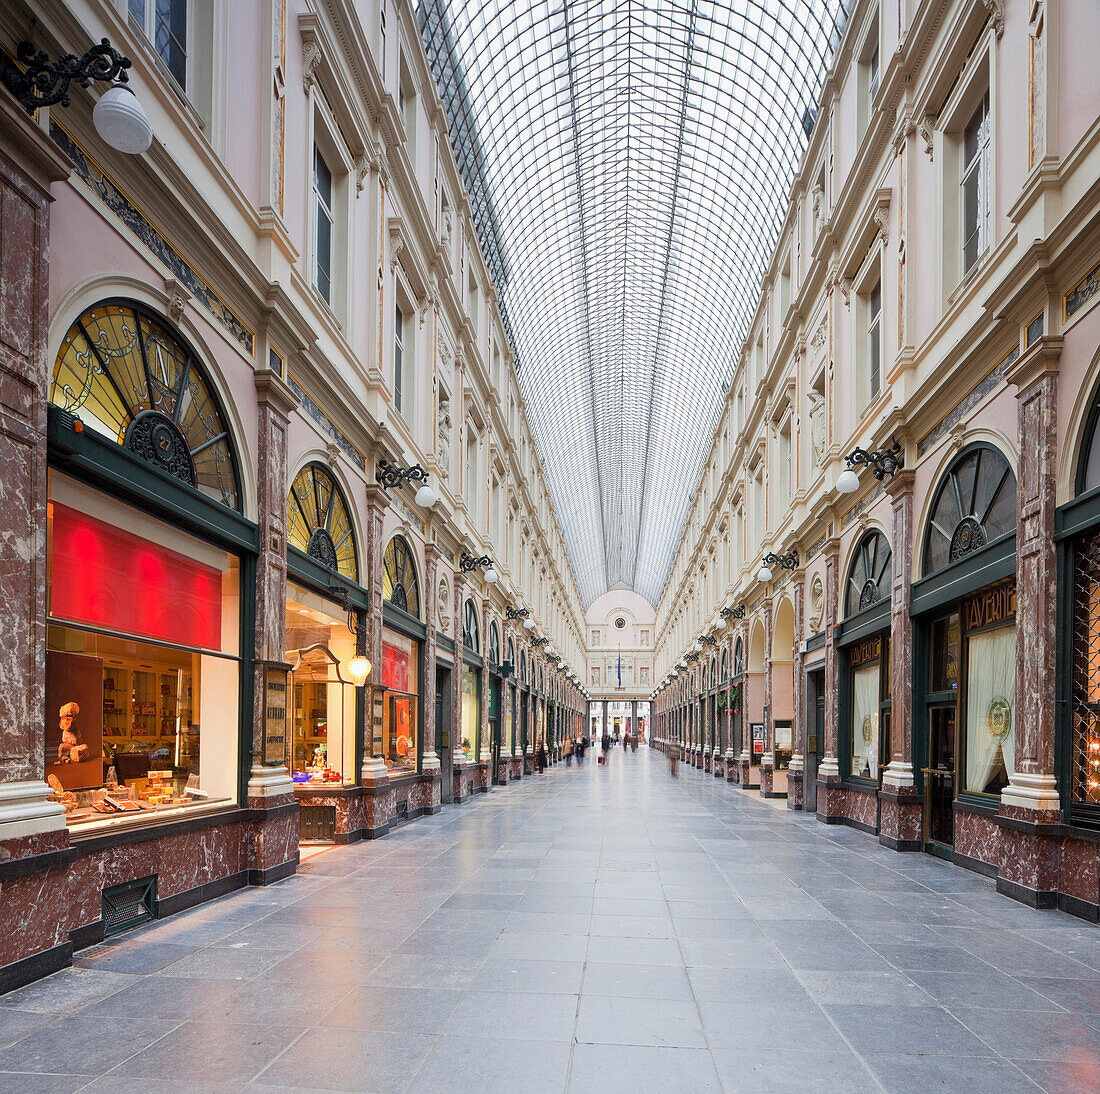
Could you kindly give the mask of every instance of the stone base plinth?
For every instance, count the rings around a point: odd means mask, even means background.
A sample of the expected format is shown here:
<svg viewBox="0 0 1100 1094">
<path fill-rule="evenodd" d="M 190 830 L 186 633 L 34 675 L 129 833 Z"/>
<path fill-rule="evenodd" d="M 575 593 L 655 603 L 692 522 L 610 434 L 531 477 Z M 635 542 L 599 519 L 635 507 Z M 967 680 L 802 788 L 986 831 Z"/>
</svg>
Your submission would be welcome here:
<svg viewBox="0 0 1100 1094">
<path fill-rule="evenodd" d="M 804 775 L 802 771 L 788 771 L 787 780 L 787 809 L 802 810 L 804 801 Z"/>
<path fill-rule="evenodd" d="M 885 784 L 879 794 L 880 825 L 879 840 L 883 845 L 899 851 L 911 851 L 920 850 L 922 846 L 922 812 L 921 801 L 915 787 L 893 788 Z"/>
</svg>

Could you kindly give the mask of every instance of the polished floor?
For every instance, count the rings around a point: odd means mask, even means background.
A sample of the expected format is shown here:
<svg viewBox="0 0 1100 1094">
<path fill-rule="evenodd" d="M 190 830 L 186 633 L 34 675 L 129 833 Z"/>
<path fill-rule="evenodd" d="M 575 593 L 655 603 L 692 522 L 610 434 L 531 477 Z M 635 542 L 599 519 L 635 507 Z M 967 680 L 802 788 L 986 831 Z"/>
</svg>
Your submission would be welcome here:
<svg viewBox="0 0 1100 1094">
<path fill-rule="evenodd" d="M 988 881 L 923 855 L 896 855 L 855 830 L 830 828 L 686 768 L 673 781 L 661 755 L 614 751 L 608 766 L 559 767 L 481 800 L 411 824 L 381 841 L 328 850 L 309 859 L 298 876 L 270 888 L 247 890 L 83 952 L 73 968 L 0 999 L 0 1092 L 140 1091 L 154 1093 L 319 1091 L 631 1094 L 732 1091 L 860 1094 L 864 1091 L 1070 1092 L 1100 1090 L 1100 930 L 1059 913 L 1034 911 L 996 895 Z"/>
</svg>

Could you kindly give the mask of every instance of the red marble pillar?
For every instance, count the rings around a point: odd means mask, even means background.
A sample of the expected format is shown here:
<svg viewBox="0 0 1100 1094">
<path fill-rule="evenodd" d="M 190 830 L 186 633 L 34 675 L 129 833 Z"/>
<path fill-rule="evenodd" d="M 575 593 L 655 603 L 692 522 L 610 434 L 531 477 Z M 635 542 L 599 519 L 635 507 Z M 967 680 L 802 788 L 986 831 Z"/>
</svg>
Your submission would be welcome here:
<svg viewBox="0 0 1100 1094">
<path fill-rule="evenodd" d="M 428 808 L 433 813 L 441 809 L 441 762 L 435 749 L 436 727 L 436 670 L 437 634 L 434 619 L 440 549 L 436 543 L 428 541 L 425 545 L 425 580 L 424 587 L 426 594 L 424 598 L 426 634 L 423 661 L 423 680 L 421 689 L 423 708 L 424 739 L 422 745 L 422 774 L 432 780 Z"/>
<path fill-rule="evenodd" d="M 909 610 L 912 578 L 913 516 L 913 496 L 914 470 L 897 471 L 885 484 L 892 503 L 892 586 L 890 647 L 891 701 L 891 759 L 884 773 L 881 793 L 880 842 L 896 850 L 919 850 L 922 845 L 922 812 L 912 765 L 913 709 L 913 626 Z"/>
<path fill-rule="evenodd" d="M 487 597 L 481 599 L 481 612 L 482 628 L 481 643 L 482 647 L 481 692 L 482 700 L 481 704 L 478 752 L 478 763 L 485 768 L 485 788 L 492 785 L 490 737 L 488 714 L 491 679 L 488 667 L 489 663 L 488 648 L 489 639 L 491 603 Z"/>
<path fill-rule="evenodd" d="M 770 596 L 763 601 L 765 662 L 764 683 L 764 723 L 765 743 L 760 765 L 760 794 L 765 797 L 770 797 L 774 792 L 774 732 L 773 667 L 772 663 L 774 630 L 773 602 Z"/>
<path fill-rule="evenodd" d="M 0 293 L 0 497 L 4 501 L 0 543 L 0 606 L 3 610 L 5 670 L 0 681 L 0 859 L 7 861 L 55 851 L 68 843 L 63 806 L 47 799 L 50 792 L 44 780 L 45 747 L 44 688 L 46 589 L 46 423 L 52 363 L 48 358 L 49 216 L 50 184 L 68 178 L 71 164 L 6 91 L 0 90 Z M 11 960 L 5 946 L 0 962 Z"/>
<path fill-rule="evenodd" d="M 826 566 L 823 619 L 825 632 L 825 752 L 818 771 L 818 816 L 827 822 L 843 817 L 844 794 L 841 789 L 838 759 L 838 657 L 835 635 L 837 616 L 839 543 L 835 538 L 825 544 L 823 550 Z"/>
<path fill-rule="evenodd" d="M 805 678 L 802 649 L 804 626 L 804 608 L 805 574 L 800 568 L 794 575 L 794 641 L 792 725 L 792 753 L 788 771 L 788 785 L 787 808 L 801 810 L 803 805 L 803 787 L 806 715 L 805 706 Z"/>
<path fill-rule="evenodd" d="M 1057 888 L 1057 847 L 1055 839 L 1019 827 L 1020 822 L 1035 826 L 1061 823 L 1062 815 L 1055 777 L 1056 640 L 1057 571 L 1054 539 L 1057 465 L 1057 379 L 1062 337 L 1045 336 L 1012 366 L 1007 379 L 1017 387 L 1019 464 L 1017 480 L 1017 559 L 1015 769 L 1001 797 L 1000 815 L 1016 823 L 1002 832 L 997 888 L 1032 902 L 1049 902 L 1048 894 Z M 1057 299 L 1048 310 L 1057 312 Z"/>
<path fill-rule="evenodd" d="M 470 794 L 468 780 L 468 756 L 462 745 L 463 737 L 468 735 L 473 743 L 476 738 L 476 729 L 463 724 L 462 685 L 463 659 L 463 630 L 465 591 L 465 579 L 459 570 L 452 576 L 452 637 L 454 644 L 454 671 L 452 677 L 452 772 L 454 801 L 460 803 L 465 802 Z"/>
<path fill-rule="evenodd" d="M 257 557 L 254 622 L 254 691 L 252 729 L 252 765 L 247 790 L 248 805 L 254 816 L 250 880 L 256 883 L 272 882 L 292 873 L 298 860 L 298 809 L 286 762 L 267 764 L 264 747 L 267 671 L 280 674 L 286 666 L 286 628 L 287 430 L 291 411 L 299 405 L 296 395 L 277 372 L 264 368 L 253 376 L 257 400 L 257 511 L 260 549 Z"/>
<path fill-rule="evenodd" d="M 383 592 L 382 580 L 385 543 L 383 537 L 384 514 L 389 502 L 389 495 L 381 485 L 369 484 L 365 488 L 366 500 L 361 565 L 361 583 L 369 592 L 369 606 L 365 615 L 367 656 L 372 666 L 371 684 L 381 687 Z M 396 817 L 395 795 L 388 790 L 388 774 L 383 757 L 376 754 L 372 719 L 368 716 L 361 780 L 365 790 L 363 801 L 364 827 L 371 832 L 384 832 Z"/>
</svg>

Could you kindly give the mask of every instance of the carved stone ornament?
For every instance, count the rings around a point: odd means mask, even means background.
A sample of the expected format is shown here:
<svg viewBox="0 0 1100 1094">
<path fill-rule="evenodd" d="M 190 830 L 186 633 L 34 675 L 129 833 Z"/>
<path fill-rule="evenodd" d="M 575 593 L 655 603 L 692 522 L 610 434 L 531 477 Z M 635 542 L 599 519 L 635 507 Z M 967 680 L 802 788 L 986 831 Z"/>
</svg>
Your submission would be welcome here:
<svg viewBox="0 0 1100 1094">
<path fill-rule="evenodd" d="M 356 190 L 357 194 L 362 192 L 368 176 L 373 166 L 373 162 L 370 154 L 365 152 L 356 159 L 355 168 Z"/>
<path fill-rule="evenodd" d="M 845 307 L 850 309 L 850 298 L 852 286 L 852 282 L 850 278 L 844 277 L 837 280 L 836 286 L 840 291 Z"/>
<path fill-rule="evenodd" d="M 437 589 L 437 611 L 440 629 L 448 633 L 452 619 L 451 598 L 450 586 L 446 575 L 441 575 Z"/>
<path fill-rule="evenodd" d="M 810 404 L 809 415 L 812 459 L 814 468 L 820 468 L 824 465 L 826 444 L 825 429 L 825 399 L 819 392 L 811 390 L 806 394 Z"/>
<path fill-rule="evenodd" d="M 823 320 L 812 337 L 810 345 L 815 355 L 819 353 L 825 345 L 827 337 L 827 323 Z"/>
<path fill-rule="evenodd" d="M 916 127 L 918 133 L 924 144 L 924 150 L 930 161 L 933 159 L 933 138 L 935 122 L 935 118 L 931 115 L 926 115 Z"/>
<path fill-rule="evenodd" d="M 315 74 L 317 68 L 323 59 L 323 55 L 319 43 L 312 38 L 303 43 L 303 81 L 304 87 L 308 92 L 313 86 L 316 78 Z"/>
<path fill-rule="evenodd" d="M 404 243 L 401 236 L 397 234 L 391 234 L 390 241 L 390 270 L 392 274 L 395 271 L 404 250 Z"/>
<path fill-rule="evenodd" d="M 313 530 L 307 546 L 307 555 L 315 560 L 325 567 L 333 571 L 338 571 L 338 560 L 335 546 L 330 534 L 325 529 L 318 527 Z"/>
<path fill-rule="evenodd" d="M 812 580 L 809 595 L 808 618 L 812 631 L 817 632 L 820 628 L 823 614 L 824 602 L 824 593 L 823 584 L 820 574 L 816 574 Z"/>
<path fill-rule="evenodd" d="M 173 322 L 177 324 L 181 322 L 185 308 L 191 297 L 190 292 L 174 278 L 165 278 L 165 290 L 168 297 L 168 313 Z"/>
<path fill-rule="evenodd" d="M 993 23 L 996 37 L 998 40 L 1002 37 L 1004 30 L 1004 4 L 1003 0 L 982 0 L 984 6 L 989 13 Z"/>
<path fill-rule="evenodd" d="M 877 234 L 883 245 L 888 244 L 889 230 L 889 209 L 888 205 L 881 205 L 874 210 L 872 214 L 877 230 Z"/>
</svg>

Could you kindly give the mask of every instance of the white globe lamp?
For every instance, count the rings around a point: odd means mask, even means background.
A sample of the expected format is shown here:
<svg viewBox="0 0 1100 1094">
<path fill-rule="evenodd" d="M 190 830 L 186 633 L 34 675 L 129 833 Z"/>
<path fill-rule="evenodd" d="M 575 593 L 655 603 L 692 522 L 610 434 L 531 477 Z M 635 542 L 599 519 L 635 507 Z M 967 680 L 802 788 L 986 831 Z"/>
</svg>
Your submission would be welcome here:
<svg viewBox="0 0 1100 1094">
<path fill-rule="evenodd" d="M 153 131 L 145 112 L 132 89 L 127 84 L 114 84 L 98 100 L 93 110 L 93 121 L 100 136 L 110 147 L 127 154 L 141 154 L 148 150 L 152 143 Z"/>
</svg>

